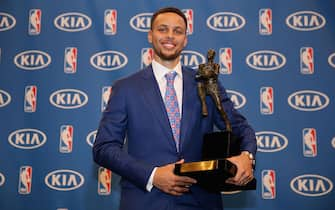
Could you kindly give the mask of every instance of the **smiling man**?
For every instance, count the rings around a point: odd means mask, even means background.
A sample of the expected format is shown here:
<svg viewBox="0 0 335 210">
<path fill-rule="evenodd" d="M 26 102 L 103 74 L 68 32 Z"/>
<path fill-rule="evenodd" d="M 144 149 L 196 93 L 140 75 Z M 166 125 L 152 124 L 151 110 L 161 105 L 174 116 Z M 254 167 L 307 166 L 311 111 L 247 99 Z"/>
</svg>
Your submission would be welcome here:
<svg viewBox="0 0 335 210">
<path fill-rule="evenodd" d="M 197 186 L 197 181 L 189 177 L 175 175 L 173 172 L 175 163 L 201 161 L 202 138 L 205 134 L 212 131 L 215 125 L 223 131 L 226 127 L 212 101 L 208 100 L 208 117 L 203 117 L 201 111 L 201 104 L 197 91 L 196 72 L 181 65 L 180 60 L 180 55 L 187 43 L 187 21 L 183 13 L 177 8 L 170 7 L 159 9 L 151 18 L 151 29 L 148 34 L 148 40 L 154 50 L 154 58 L 151 65 L 136 73 L 115 83 L 110 99 L 101 119 L 93 149 L 94 160 L 100 165 L 122 176 L 120 210 L 163 210 L 167 209 L 176 210 L 219 210 L 223 209 L 220 193 L 210 193 Z M 236 136 L 241 138 L 241 148 L 242 154 L 229 159 L 239 167 L 236 176 L 228 181 L 235 184 L 244 185 L 253 178 L 252 167 L 252 162 L 249 158 L 250 154 L 256 155 L 256 140 L 254 132 L 247 122 L 245 118 L 234 109 L 233 104 L 229 99 L 224 88 L 220 85 L 221 101 L 231 122 L 233 131 Z M 123 148 L 126 141 L 127 151 Z"/>
</svg>

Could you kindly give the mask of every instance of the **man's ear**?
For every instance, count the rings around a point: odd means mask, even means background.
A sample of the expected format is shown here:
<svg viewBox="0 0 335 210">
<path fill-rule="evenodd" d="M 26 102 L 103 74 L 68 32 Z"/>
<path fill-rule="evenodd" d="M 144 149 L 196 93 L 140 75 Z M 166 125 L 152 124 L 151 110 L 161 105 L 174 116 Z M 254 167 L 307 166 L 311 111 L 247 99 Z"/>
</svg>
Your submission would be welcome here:
<svg viewBox="0 0 335 210">
<path fill-rule="evenodd" d="M 152 31 L 151 29 L 148 33 L 148 37 L 147 35 L 148 41 L 150 43 L 152 43 Z"/>
<path fill-rule="evenodd" d="M 184 42 L 184 46 L 185 48 L 188 42 L 188 39 L 186 35 Z"/>
</svg>

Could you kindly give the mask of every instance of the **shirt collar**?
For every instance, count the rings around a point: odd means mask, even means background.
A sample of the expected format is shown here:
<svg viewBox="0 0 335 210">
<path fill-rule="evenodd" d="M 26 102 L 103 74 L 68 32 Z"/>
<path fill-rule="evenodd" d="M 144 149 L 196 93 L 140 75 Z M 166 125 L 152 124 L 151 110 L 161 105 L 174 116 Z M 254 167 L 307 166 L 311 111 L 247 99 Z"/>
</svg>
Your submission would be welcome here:
<svg viewBox="0 0 335 210">
<path fill-rule="evenodd" d="M 182 70 L 180 61 L 174 68 L 170 69 L 162 65 L 153 59 L 152 62 L 152 64 L 153 72 L 157 80 L 160 81 L 163 79 L 165 79 L 165 74 L 166 74 L 171 71 L 176 71 L 178 77 L 182 78 Z"/>
</svg>

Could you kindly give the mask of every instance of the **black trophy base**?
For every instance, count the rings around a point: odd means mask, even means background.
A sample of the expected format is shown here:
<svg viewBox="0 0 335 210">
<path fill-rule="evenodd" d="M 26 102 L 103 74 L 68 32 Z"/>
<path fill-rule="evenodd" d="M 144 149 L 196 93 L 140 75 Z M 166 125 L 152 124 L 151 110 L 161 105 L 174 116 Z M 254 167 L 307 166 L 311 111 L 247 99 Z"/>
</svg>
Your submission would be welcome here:
<svg viewBox="0 0 335 210">
<path fill-rule="evenodd" d="M 179 164 L 176 164 L 174 172 L 176 175 L 187 176 L 191 177 L 197 180 L 197 184 L 208 191 L 213 192 L 220 192 L 224 191 L 227 192 L 231 191 L 252 190 L 256 190 L 256 179 L 254 179 L 247 184 L 248 185 L 240 186 L 226 183 L 227 179 L 236 175 L 237 169 L 236 165 L 225 159 L 229 157 L 235 156 L 240 154 L 240 141 L 230 132 L 217 132 L 209 133 L 204 136 L 203 142 L 202 161 Z"/>
</svg>

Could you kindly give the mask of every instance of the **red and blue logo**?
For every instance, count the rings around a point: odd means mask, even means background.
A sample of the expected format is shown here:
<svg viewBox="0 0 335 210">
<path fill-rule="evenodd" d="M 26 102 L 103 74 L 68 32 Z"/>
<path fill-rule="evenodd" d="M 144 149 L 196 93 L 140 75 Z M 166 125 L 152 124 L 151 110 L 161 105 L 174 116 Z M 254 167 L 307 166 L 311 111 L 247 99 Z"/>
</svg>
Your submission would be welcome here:
<svg viewBox="0 0 335 210">
<path fill-rule="evenodd" d="M 109 10 L 105 10 L 104 17 L 104 34 L 107 35 L 115 35 L 117 32 L 117 10 L 113 9 L 107 9 Z"/>
<path fill-rule="evenodd" d="M 20 168 L 19 177 L 19 183 L 18 190 L 19 194 L 30 194 L 32 189 L 32 167 L 30 166 L 23 166 Z"/>
<path fill-rule="evenodd" d="M 152 62 L 154 54 L 154 52 L 153 48 L 142 48 L 141 53 L 141 68 L 144 68 L 150 65 Z"/>
<path fill-rule="evenodd" d="M 72 125 L 62 125 L 60 128 L 60 140 L 59 151 L 62 153 L 71 153 L 73 149 L 73 136 L 74 130 Z"/>
<path fill-rule="evenodd" d="M 271 35 L 272 33 L 272 10 L 270 8 L 266 8 L 264 9 L 260 9 L 259 12 L 259 33 L 262 35 Z"/>
<path fill-rule="evenodd" d="M 77 69 L 77 60 L 78 52 L 77 48 L 73 47 L 69 47 L 65 49 L 64 58 L 64 72 L 67 73 L 76 73 Z"/>
<path fill-rule="evenodd" d="M 109 195 L 111 194 L 112 182 L 112 172 L 109 170 L 105 168 L 101 167 L 99 167 L 98 178 L 98 194 L 101 195 Z"/>
<path fill-rule="evenodd" d="M 187 20 L 187 34 L 189 35 L 193 34 L 194 28 L 194 14 L 192 9 L 184 9 L 182 10 Z"/>
<path fill-rule="evenodd" d="M 317 136 L 316 129 L 312 128 L 304 128 L 302 132 L 303 138 L 303 153 L 305 157 L 316 157 L 317 155 Z"/>
<path fill-rule="evenodd" d="M 274 97 L 273 88 L 271 87 L 261 87 L 260 92 L 260 110 L 261 114 L 268 115 L 273 114 L 274 112 Z"/>
<path fill-rule="evenodd" d="M 232 74 L 232 64 L 233 66 L 232 58 L 233 54 L 232 52 L 232 48 L 220 48 L 219 52 L 220 66 L 220 73 L 223 74 Z"/>
<path fill-rule="evenodd" d="M 31 35 L 39 35 L 41 31 L 42 12 L 42 10 L 38 9 L 31 9 L 29 12 L 29 21 L 28 34 Z"/>
<path fill-rule="evenodd" d="M 274 170 L 263 170 L 262 173 L 262 198 L 265 199 L 275 199 L 276 197 L 276 174 Z"/>
<path fill-rule="evenodd" d="M 313 74 L 314 72 L 314 52 L 313 48 L 309 47 L 304 47 L 300 49 L 300 72 L 303 74 Z"/>
<path fill-rule="evenodd" d="M 112 92 L 112 87 L 110 86 L 104 86 L 102 89 L 101 105 L 101 111 L 104 111 L 106 109 L 108 102 L 110 96 Z"/>
<path fill-rule="evenodd" d="M 25 89 L 24 108 L 24 111 L 27 112 L 35 112 L 37 107 L 37 87 L 33 85 L 29 86 L 26 86 Z"/>
</svg>

